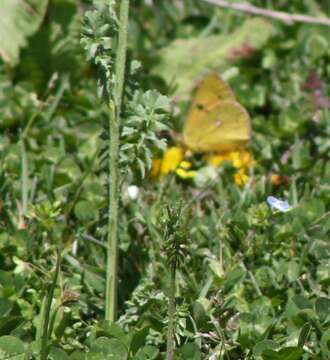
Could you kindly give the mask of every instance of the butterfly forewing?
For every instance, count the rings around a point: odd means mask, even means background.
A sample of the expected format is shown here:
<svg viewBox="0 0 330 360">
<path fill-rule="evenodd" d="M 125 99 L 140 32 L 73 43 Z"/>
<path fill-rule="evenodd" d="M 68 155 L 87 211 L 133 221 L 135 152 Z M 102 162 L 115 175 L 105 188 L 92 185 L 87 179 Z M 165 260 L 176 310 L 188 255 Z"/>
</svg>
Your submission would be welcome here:
<svg viewBox="0 0 330 360">
<path fill-rule="evenodd" d="M 215 73 L 210 73 L 200 82 L 195 93 L 194 99 L 191 105 L 188 116 L 186 126 L 194 126 L 195 123 L 199 121 L 200 117 L 204 116 L 223 100 L 231 99 L 235 100 L 235 96 L 229 86 Z"/>
</svg>

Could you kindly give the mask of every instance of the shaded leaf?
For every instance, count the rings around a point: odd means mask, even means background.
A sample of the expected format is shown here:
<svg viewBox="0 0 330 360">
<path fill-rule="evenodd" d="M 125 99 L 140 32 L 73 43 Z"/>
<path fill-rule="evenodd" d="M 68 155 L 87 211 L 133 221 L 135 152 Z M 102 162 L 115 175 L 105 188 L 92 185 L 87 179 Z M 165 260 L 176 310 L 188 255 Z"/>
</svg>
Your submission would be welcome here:
<svg viewBox="0 0 330 360">
<path fill-rule="evenodd" d="M 0 32 L 0 57 L 5 61 L 13 65 L 15 65 L 18 61 L 20 48 L 26 46 L 27 42 L 27 38 L 37 31 L 42 22 L 47 9 L 48 0 L 1 0 Z"/>
</svg>

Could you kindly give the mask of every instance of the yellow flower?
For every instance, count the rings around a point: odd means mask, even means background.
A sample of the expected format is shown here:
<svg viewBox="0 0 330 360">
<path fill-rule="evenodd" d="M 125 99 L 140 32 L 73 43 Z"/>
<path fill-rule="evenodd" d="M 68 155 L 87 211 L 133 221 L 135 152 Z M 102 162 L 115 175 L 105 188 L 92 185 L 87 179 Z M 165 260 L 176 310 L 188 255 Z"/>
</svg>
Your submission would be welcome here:
<svg viewBox="0 0 330 360">
<path fill-rule="evenodd" d="M 231 162 L 234 167 L 238 169 L 242 168 L 246 168 L 250 166 L 249 165 L 253 164 L 253 160 L 251 155 L 248 151 L 244 150 L 242 151 L 234 151 L 221 154 L 211 155 L 206 158 L 206 161 L 211 165 L 215 167 L 218 167 L 222 162 L 226 161 Z"/>
<path fill-rule="evenodd" d="M 218 167 L 219 166 L 225 161 L 230 161 L 230 158 L 228 157 L 228 153 L 227 153 L 220 155 L 221 154 L 211 155 L 207 156 L 206 159 L 207 163 L 212 166 L 214 167 Z"/>
<path fill-rule="evenodd" d="M 241 152 L 231 152 L 231 156 L 232 164 L 235 168 L 239 169 L 241 168 L 243 164 L 241 160 L 240 153 Z"/>
<path fill-rule="evenodd" d="M 152 164 L 151 175 L 152 178 L 156 178 L 159 176 L 161 177 L 166 175 L 172 171 L 176 170 L 183 159 L 184 155 L 184 152 L 182 148 L 178 147 L 170 147 L 164 154 L 163 158 L 161 159 L 154 159 Z"/>
<path fill-rule="evenodd" d="M 241 169 L 237 171 L 234 176 L 234 180 L 236 184 L 236 185 L 240 186 L 244 186 L 248 181 L 249 180 L 249 176 L 246 174 L 244 169 Z"/>
<path fill-rule="evenodd" d="M 180 163 L 179 167 L 185 170 L 189 170 L 190 169 L 192 165 L 191 162 L 184 160 Z"/>
<path fill-rule="evenodd" d="M 153 178 L 162 177 L 175 170 L 176 175 L 183 179 L 190 179 L 196 177 L 197 171 L 191 169 L 192 165 L 190 161 L 184 160 L 184 150 L 180 147 L 176 146 L 168 149 L 165 153 L 162 159 L 155 159 L 152 164 L 151 177 Z M 248 151 L 245 150 L 241 151 L 235 151 L 219 154 L 205 155 L 205 161 L 210 165 L 216 167 L 220 166 L 224 162 L 229 162 L 238 170 L 234 176 L 234 180 L 237 185 L 242 186 L 246 184 L 249 178 L 246 171 L 251 164 L 253 164 L 253 160 L 251 155 Z"/>
<path fill-rule="evenodd" d="M 219 155 L 212 155 L 207 159 L 209 164 L 215 166 L 219 166 L 222 162 L 226 161 L 231 162 L 234 167 L 238 169 L 245 167 L 247 167 L 251 164 L 253 163 L 252 157 L 248 151 L 231 151 L 233 152 L 229 152 Z"/>
<path fill-rule="evenodd" d="M 247 151 L 242 151 L 238 152 L 232 152 L 231 154 L 233 166 L 238 169 L 245 168 L 249 167 L 252 163 L 253 165 L 253 160 L 251 154 Z"/>
<path fill-rule="evenodd" d="M 197 173 L 197 171 L 191 170 L 189 170 L 192 166 L 191 162 L 184 160 L 182 161 L 181 161 L 178 167 L 175 172 L 176 172 L 176 175 L 183 179 L 190 179 L 195 177 Z"/>
<path fill-rule="evenodd" d="M 241 151 L 234 151 L 221 154 L 209 155 L 206 159 L 207 163 L 215 167 L 219 166 L 226 161 L 232 163 L 230 164 L 238 170 L 234 176 L 235 183 L 240 186 L 242 186 L 246 184 L 249 178 L 250 177 L 246 174 L 246 170 L 254 163 L 252 156 L 246 149 Z"/>
<path fill-rule="evenodd" d="M 175 170 L 181 162 L 182 161 L 184 156 L 184 152 L 182 148 L 178 147 L 170 147 L 165 153 L 161 164 L 160 171 L 160 176 L 162 176 L 166 175 L 170 172 Z"/>
<path fill-rule="evenodd" d="M 176 171 L 176 175 L 183 179 L 190 179 L 195 177 L 197 173 L 197 171 L 191 170 L 188 171 L 182 168 L 178 168 Z"/>
</svg>

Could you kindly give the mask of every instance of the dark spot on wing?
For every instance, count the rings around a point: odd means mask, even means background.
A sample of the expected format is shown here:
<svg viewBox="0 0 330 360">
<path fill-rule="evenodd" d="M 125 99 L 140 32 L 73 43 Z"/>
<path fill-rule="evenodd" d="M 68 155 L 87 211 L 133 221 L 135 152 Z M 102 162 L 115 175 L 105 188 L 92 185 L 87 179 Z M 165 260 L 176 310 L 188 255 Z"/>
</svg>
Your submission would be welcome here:
<svg viewBox="0 0 330 360">
<path fill-rule="evenodd" d="M 205 108 L 203 104 L 196 104 L 197 109 L 202 111 L 206 109 Z"/>
</svg>

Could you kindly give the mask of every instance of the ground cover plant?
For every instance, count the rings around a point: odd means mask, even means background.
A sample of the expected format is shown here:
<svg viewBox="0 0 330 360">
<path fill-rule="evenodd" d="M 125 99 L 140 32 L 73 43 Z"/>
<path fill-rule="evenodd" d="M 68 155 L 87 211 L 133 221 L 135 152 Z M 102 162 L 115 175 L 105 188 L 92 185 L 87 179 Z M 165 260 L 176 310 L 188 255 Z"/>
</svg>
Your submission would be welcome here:
<svg viewBox="0 0 330 360">
<path fill-rule="evenodd" d="M 218 1 L 38 0 L 1 0 L 0 14 L 0 359 L 268 359 L 330 359 L 330 247 L 329 243 L 330 163 L 329 79 L 330 75 L 330 5 L 325 1 L 249 1 L 248 12 L 232 9 L 226 1 Z M 252 140 L 242 149 L 226 152 L 195 152 L 186 148 L 182 135 L 195 86 L 208 72 L 217 72 L 230 84 L 236 99 L 251 114 Z M 289 15 L 304 14 L 311 21 L 281 21 L 278 11 Z M 256 16 L 252 6 L 264 9 L 269 16 Z"/>
</svg>

